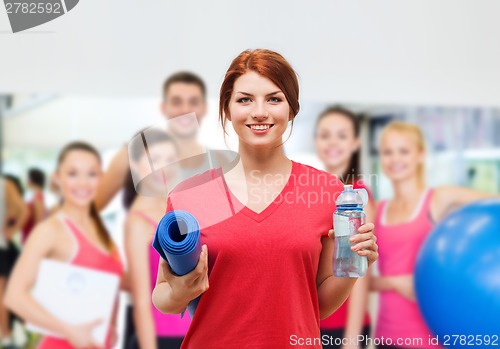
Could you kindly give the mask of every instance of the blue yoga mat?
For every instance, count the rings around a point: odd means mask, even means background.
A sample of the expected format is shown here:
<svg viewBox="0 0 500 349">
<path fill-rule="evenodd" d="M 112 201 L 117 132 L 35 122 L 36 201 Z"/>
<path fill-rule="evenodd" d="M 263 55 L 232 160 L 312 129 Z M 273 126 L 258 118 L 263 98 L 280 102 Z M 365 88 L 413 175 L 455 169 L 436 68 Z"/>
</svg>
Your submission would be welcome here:
<svg viewBox="0 0 500 349">
<path fill-rule="evenodd" d="M 159 223 L 154 237 L 153 246 L 164 260 L 170 265 L 172 271 L 176 274 L 180 276 L 184 275 L 192 271 L 196 267 L 201 251 L 199 224 L 195 217 L 187 211 L 179 210 L 174 210 L 166 213 Z M 192 319 L 201 296 L 189 302 L 187 309 Z"/>
</svg>

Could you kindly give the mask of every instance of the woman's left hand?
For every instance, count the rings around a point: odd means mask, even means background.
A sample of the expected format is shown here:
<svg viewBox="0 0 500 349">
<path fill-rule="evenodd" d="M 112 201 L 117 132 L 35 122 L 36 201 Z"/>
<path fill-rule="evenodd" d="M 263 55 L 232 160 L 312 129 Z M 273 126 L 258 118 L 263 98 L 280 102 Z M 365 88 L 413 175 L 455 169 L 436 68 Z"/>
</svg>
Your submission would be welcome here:
<svg viewBox="0 0 500 349">
<path fill-rule="evenodd" d="M 374 223 L 367 223 L 361 226 L 360 226 L 358 230 L 359 234 L 353 235 L 350 239 L 350 241 L 353 245 L 350 250 L 357 252 L 361 256 L 366 256 L 368 260 L 368 266 L 369 266 L 378 259 L 378 246 L 376 243 L 377 238 L 373 233 L 374 227 Z M 335 238 L 333 229 L 328 232 L 330 237 Z"/>
</svg>

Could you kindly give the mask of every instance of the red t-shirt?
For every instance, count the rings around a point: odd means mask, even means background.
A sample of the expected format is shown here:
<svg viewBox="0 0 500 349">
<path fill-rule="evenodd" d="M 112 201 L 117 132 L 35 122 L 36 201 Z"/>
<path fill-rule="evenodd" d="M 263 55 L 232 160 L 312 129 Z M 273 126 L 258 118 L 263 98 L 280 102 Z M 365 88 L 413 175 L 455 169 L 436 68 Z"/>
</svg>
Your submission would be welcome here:
<svg viewBox="0 0 500 349">
<path fill-rule="evenodd" d="M 170 195 L 167 210 L 181 209 L 191 212 L 201 223 L 201 242 L 207 244 L 209 255 L 209 289 L 202 295 L 181 349 L 260 348 L 322 348 L 320 334 L 320 319 L 316 280 L 322 246 L 321 239 L 327 235 L 333 224 L 332 215 L 335 209 L 335 201 L 342 189 L 342 183 L 335 176 L 303 164 L 292 162 L 292 173 L 280 195 L 262 213 L 257 213 L 240 203 L 228 189 L 220 171 L 212 170 L 184 181 Z M 229 202 L 235 214 L 212 225 L 206 223 L 227 209 L 216 203 Z M 207 181 L 217 184 L 207 186 Z"/>
<path fill-rule="evenodd" d="M 347 325 L 349 304 L 349 297 L 331 316 L 325 319 L 321 320 L 320 325 L 321 329 L 325 330 L 336 329 L 345 329 L 346 325 Z M 367 186 L 360 180 L 353 183 L 353 189 L 363 189 L 367 190 L 369 198 L 371 199 L 373 198 L 371 192 Z M 368 326 L 371 322 L 369 314 L 366 309 L 363 321 L 363 326 Z"/>
</svg>

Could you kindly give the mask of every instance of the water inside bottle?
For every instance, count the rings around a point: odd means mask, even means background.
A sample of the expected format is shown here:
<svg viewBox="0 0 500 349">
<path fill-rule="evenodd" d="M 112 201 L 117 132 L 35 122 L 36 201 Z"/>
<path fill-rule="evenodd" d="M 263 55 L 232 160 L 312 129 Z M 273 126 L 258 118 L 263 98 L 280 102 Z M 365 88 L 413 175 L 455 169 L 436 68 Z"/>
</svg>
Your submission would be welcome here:
<svg viewBox="0 0 500 349">
<path fill-rule="evenodd" d="M 367 260 L 366 256 L 359 256 L 357 252 L 350 249 L 354 245 L 349 241 L 350 237 L 358 233 L 358 229 L 364 222 L 364 213 L 361 211 L 337 211 L 335 214 L 335 227 L 336 232 L 335 243 L 335 250 L 333 270 L 336 277 L 345 277 L 350 278 L 361 277 L 365 275 L 367 267 Z"/>
</svg>

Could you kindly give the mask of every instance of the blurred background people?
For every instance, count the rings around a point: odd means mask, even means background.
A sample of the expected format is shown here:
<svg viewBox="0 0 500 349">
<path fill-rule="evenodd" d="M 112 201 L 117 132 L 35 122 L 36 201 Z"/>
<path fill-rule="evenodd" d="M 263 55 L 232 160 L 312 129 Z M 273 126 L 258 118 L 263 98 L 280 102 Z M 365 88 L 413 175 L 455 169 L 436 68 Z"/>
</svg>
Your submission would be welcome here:
<svg viewBox="0 0 500 349">
<path fill-rule="evenodd" d="M 399 337 L 413 339 L 413 344 L 403 346 L 407 348 L 429 348 L 428 338 L 432 335 L 420 313 L 415 297 L 413 272 L 418 252 L 424 241 L 435 225 L 451 212 L 459 207 L 478 200 L 496 196 L 457 186 L 439 186 L 431 188 L 426 184 L 425 157 L 426 153 L 425 140 L 421 129 L 414 124 L 394 120 L 383 129 L 380 142 L 380 161 L 383 172 L 389 179 L 393 188 L 394 195 L 391 199 L 378 202 L 375 223 L 380 256 L 379 261 L 380 276 L 371 277 L 371 289 L 380 292 L 380 300 L 375 337 L 389 339 L 396 344 Z M 379 348 L 393 348 L 399 346 L 394 344 L 390 346 L 380 344 Z M 457 237 L 463 232 L 457 231 Z"/>
<path fill-rule="evenodd" d="M 35 167 L 52 174 L 61 146 L 75 139 L 83 139 L 96 146 L 102 155 L 104 168 L 110 168 L 96 198 L 104 223 L 123 254 L 124 221 L 126 214 L 117 192 L 123 187 L 129 168 L 125 145 L 136 131 L 167 120 L 164 111 L 170 116 L 193 112 L 202 117 L 200 133 L 201 143 L 212 149 L 223 148 L 222 130 L 217 126 L 218 92 L 226 64 L 233 53 L 250 46 L 276 49 L 292 59 L 302 81 L 301 110 L 296 118 L 292 137 L 285 142 L 284 149 L 289 158 L 339 175 L 343 171 L 331 168 L 317 154 L 315 133 L 318 114 L 333 103 L 338 103 L 358 115 L 361 168 L 377 182 L 362 178 L 371 191 L 373 201 L 388 200 L 386 217 L 391 225 L 396 205 L 395 187 L 381 166 L 380 139 L 385 125 L 392 120 L 408 121 L 419 126 L 426 141 L 425 162 L 427 166 L 426 187 L 459 186 L 493 194 L 500 192 L 500 121 L 499 72 L 500 51 L 495 44 L 500 38 L 499 22 L 493 19 L 500 10 L 500 1 L 479 6 L 473 2 L 456 4 L 448 0 L 444 2 L 416 2 L 409 12 L 409 4 L 393 1 L 387 7 L 376 3 L 341 3 L 321 0 L 313 12 L 309 3 L 277 1 L 283 15 L 255 7 L 245 9 L 221 3 L 203 2 L 195 12 L 191 2 L 157 2 L 145 6 L 143 16 L 137 16 L 137 6 L 122 6 L 118 17 L 113 6 L 89 5 L 109 20 L 93 21 L 91 30 L 81 21 L 53 21 L 55 32 L 37 35 L 11 34 L 13 39 L 3 42 L 3 50 L 15 54 L 2 56 L 6 63 L 0 66 L 0 143 L 2 174 L 11 173 L 23 179 L 29 168 Z M 188 69 L 202 75 L 207 94 L 198 84 L 179 81 L 161 89 L 162 77 Z M 46 207 L 60 209 L 60 189 L 44 191 Z M 378 292 L 371 292 L 369 301 L 372 329 L 377 327 Z M 238 139 L 228 126 L 228 144 L 235 151 Z M 123 307 L 118 320 L 118 329 L 122 334 L 124 327 Z M 40 45 L 47 39 L 53 44 L 40 51 Z M 190 100 L 198 106 L 179 110 L 177 106 L 191 106 Z M 81 11 L 73 14 L 87 17 L 88 11 Z M 165 20 L 165 14 L 182 14 Z M 12 233 L 14 246 L 20 235 Z M 265 19 L 255 26 L 255 17 Z M 485 281 L 477 289 L 488 289 Z M 476 293 L 472 298 L 478 299 L 485 294 Z M 17 341 L 15 329 L 9 336 Z M 460 18 L 470 19 L 465 26 Z M 183 35 L 165 35 L 179 31 Z M 9 263 L 0 263 L 2 271 Z"/>
<path fill-rule="evenodd" d="M 390 199 L 394 196 L 395 187 L 379 161 L 382 155 L 380 139 L 388 122 L 399 119 L 418 124 L 428 147 L 423 157 L 432 171 L 426 174 L 426 186 L 437 188 L 448 183 L 454 186 L 465 186 L 482 192 L 497 193 L 500 187 L 500 158 L 498 154 L 500 143 L 494 131 L 500 127 L 500 108 L 487 107 L 377 106 L 366 104 L 344 104 L 346 109 L 357 115 L 356 119 L 359 124 L 359 136 L 347 117 L 339 111 L 330 113 L 318 119 L 318 115 L 327 109 L 329 104 L 322 102 L 303 102 L 302 108 L 303 117 L 298 118 L 295 132 L 299 137 L 289 139 L 284 145 L 286 153 L 292 158 L 335 174 L 347 182 L 353 181 L 355 186 L 369 186 L 372 201 Z M 6 172 L 18 174 L 26 173 L 29 168 L 36 167 L 48 174 L 55 163 L 59 146 L 46 144 L 44 139 L 36 139 L 48 149 L 40 150 L 29 146 L 18 150 L 8 138 L 4 150 L 4 165 Z M 120 100 L 120 108 L 124 103 L 131 112 L 123 116 L 123 129 L 117 129 L 116 133 L 122 132 L 123 140 L 119 144 L 124 144 L 137 127 L 131 128 L 137 108 L 144 108 L 145 103 L 156 107 L 156 98 L 144 100 L 134 99 Z M 72 105 L 77 110 L 88 108 L 89 104 L 95 105 L 96 113 L 103 112 L 109 113 L 110 106 L 101 100 L 61 96 L 50 102 L 61 107 L 63 112 L 60 116 L 63 121 L 67 111 L 62 106 Z M 125 216 L 121 203 L 117 202 L 103 215 L 104 221 L 118 244 L 122 253 L 123 223 L 120 218 Z M 103 131 L 95 132 L 95 124 L 90 123 L 81 130 L 89 128 L 97 139 L 104 156 L 104 162 L 109 163 L 116 149 L 103 141 L 114 135 Z M 346 336 L 351 330 L 349 312 L 364 308 L 349 306 L 357 295 L 353 293 L 336 315 L 340 315 L 347 308 L 347 321 L 344 328 L 342 320 L 334 326 Z M 55 185 L 51 185 L 52 191 L 46 191 L 44 198 L 48 206 L 60 209 L 61 190 Z M 45 110 L 46 106 L 42 106 L 19 118 L 23 123 L 50 117 Z M 377 327 L 377 307 L 387 302 L 376 302 L 377 293 L 373 292 L 369 301 L 372 329 Z M 7 134 L 17 131 L 11 117 L 4 120 Z M 362 173 L 353 165 L 345 163 L 354 158 L 359 153 L 361 168 L 367 173 Z M 344 125 L 347 132 L 334 137 L 333 128 Z M 119 329 L 122 336 L 125 328 L 124 314 L 120 312 Z M 201 133 L 216 122 L 215 118 L 202 124 Z M 83 125 L 88 116 L 83 114 L 76 119 Z M 129 336 L 123 336 L 120 344 L 130 344 Z M 366 323 L 362 320 L 356 324 L 364 330 Z M 449 127 L 443 127 L 452 117 L 454 121 Z M 19 235 L 12 234 L 15 246 Z M 95 137 L 81 131 L 89 140 Z M 19 223 L 20 219 L 10 219 L 11 224 L 15 222 Z M 371 177 L 355 176 L 357 172 Z M 357 149 L 356 137 L 362 145 Z M 207 97 L 212 106 L 216 105 L 213 100 Z M 158 119 L 165 118 L 158 111 Z M 130 309 L 130 323 L 134 323 Z M 327 330 L 328 325 L 322 324 L 323 330 Z M 165 202 L 157 200 L 163 207 Z M 119 113 L 121 109 L 111 109 Z M 101 133 L 107 136 L 100 139 Z M 2 263 L 1 268 L 9 264 Z M 17 206 L 11 203 L 10 208 Z"/>
<path fill-rule="evenodd" d="M 162 100 L 160 104 L 161 114 L 168 120 L 183 115 L 194 112 L 196 116 L 196 121 L 191 118 L 181 118 L 179 123 L 173 122 L 169 123 L 169 130 L 178 145 L 179 153 L 179 159 L 187 159 L 195 155 L 204 153 L 205 149 L 197 140 L 198 129 L 207 111 L 206 92 L 206 86 L 202 79 L 194 73 L 184 71 L 173 74 L 164 81 L 162 92 Z M 128 149 L 125 145 L 114 157 L 104 175 L 97 194 L 96 201 L 96 207 L 100 210 L 104 208 L 123 186 L 129 172 L 129 166 Z M 195 167 L 199 164 L 189 164 L 189 161 L 184 161 L 182 165 Z"/>
<path fill-rule="evenodd" d="M 152 304 L 151 295 L 156 283 L 156 277 L 158 273 L 159 255 L 152 246 L 152 242 L 158 223 L 165 213 L 165 198 L 145 196 L 143 192 L 161 192 L 166 185 L 163 181 L 169 182 L 176 181 L 175 177 L 180 175 L 173 166 L 167 166 L 163 172 L 165 180 L 160 177 L 155 181 L 148 178 L 139 183 L 143 186 L 154 186 L 158 188 L 135 188 L 130 174 L 127 181 L 124 204 L 128 211 L 125 227 L 125 245 L 132 295 L 134 325 L 136 332 L 130 340 L 128 347 L 138 349 L 179 349 L 191 321 L 189 316 L 180 317 L 179 315 L 165 314 L 160 313 Z M 177 160 L 178 149 L 172 137 L 160 130 L 149 130 L 147 134 L 149 159 L 144 148 L 134 147 L 129 149 L 131 170 L 136 178 L 145 178 L 151 171 L 149 157 L 157 163 L 174 164 Z"/>
<path fill-rule="evenodd" d="M 23 191 L 20 182 L 16 176 L 2 176 L 0 181 L 2 196 L 2 213 L 3 225 L 0 234 L 0 335 L 2 348 L 15 348 L 11 334 L 12 334 L 13 317 L 3 303 L 7 282 L 19 254 L 18 248 L 14 242 L 15 234 L 19 232 L 21 228 L 25 223 L 28 214 L 28 210 L 22 198 Z"/>
<path fill-rule="evenodd" d="M 46 217 L 47 211 L 45 205 L 43 192 L 45 185 L 45 173 L 41 170 L 37 168 L 30 168 L 28 171 L 28 179 L 27 184 L 32 196 L 30 200 L 27 204 L 29 213 L 28 218 L 23 228 L 22 241 L 24 243 L 35 225 L 41 222 Z"/>
<path fill-rule="evenodd" d="M 182 71 L 173 74 L 166 79 L 162 87 L 162 99 L 160 105 L 161 115 L 167 120 L 190 113 L 195 113 L 195 118 L 181 118 L 178 123 L 169 121 L 169 130 L 177 145 L 177 159 L 188 159 L 183 161 L 181 165 L 195 168 L 193 174 L 197 174 L 196 167 L 201 165 L 201 168 L 209 169 L 208 165 L 196 163 L 203 158 L 194 159 L 195 163 L 191 163 L 189 157 L 206 152 L 204 147 L 197 140 L 199 125 L 202 121 L 207 111 L 206 88 L 204 81 L 196 74 L 186 71 Z M 123 195 L 124 206 L 127 211 L 136 195 L 129 162 L 129 151 L 128 146 L 123 146 L 111 161 L 98 188 L 96 199 L 96 206 L 98 210 L 104 209 L 113 198 L 121 189 L 125 189 Z M 124 349 L 136 347 L 138 338 L 151 338 L 142 329 L 140 335 L 136 334 L 132 299 L 129 300 L 126 312 L 125 327 L 123 339 L 123 345 Z M 166 198 L 163 197 L 153 201 L 160 205 L 158 209 L 164 213 L 166 209 Z M 143 254 L 139 253 L 138 259 L 142 261 Z M 127 257 L 127 263 L 132 251 L 130 250 Z M 142 301 L 142 296 L 133 297 Z M 151 276 L 156 282 L 156 274 Z M 146 285 L 135 285 L 140 288 Z M 147 143 L 150 141 L 148 132 Z M 151 238 L 147 233 L 146 239 Z M 138 291 L 140 295 L 144 293 Z M 134 280 L 130 280 L 133 284 Z"/>
<path fill-rule="evenodd" d="M 355 189 L 364 188 L 369 194 L 369 201 L 365 208 L 366 222 L 373 222 L 374 216 L 374 204 L 370 190 L 362 181 L 363 175 L 360 160 L 360 123 L 356 114 L 348 109 L 341 106 L 333 106 L 327 108 L 320 113 L 316 121 L 315 130 L 315 142 L 316 152 L 326 171 L 337 176 L 345 184 L 352 184 Z M 368 336 L 371 330 L 368 309 L 369 279 L 369 272 L 366 276 L 358 279 L 349 297 L 338 310 L 329 317 L 320 321 L 321 335 L 327 335 L 334 339 L 334 343 L 340 343 L 340 339 L 358 338 L 359 335 Z M 350 345 L 334 345 L 327 348 L 346 348 Z"/>
<path fill-rule="evenodd" d="M 60 209 L 46 220 L 36 226 L 29 236 L 9 283 L 4 302 L 14 312 L 26 321 L 58 334 L 64 338 L 57 338 L 49 335 L 44 336 L 38 347 L 45 349 L 96 347 L 91 331 L 101 320 L 76 325 L 62 322 L 32 298 L 31 290 L 35 282 L 38 268 L 42 259 L 46 258 L 78 266 L 122 276 L 123 268 L 119 253 L 93 203 L 102 172 L 100 154 L 88 143 L 74 142 L 64 147 L 58 158 L 55 180 L 61 193 L 62 201 Z M 107 339 L 106 348 L 112 348 L 116 339 L 114 330 L 117 307 Z"/>
</svg>

